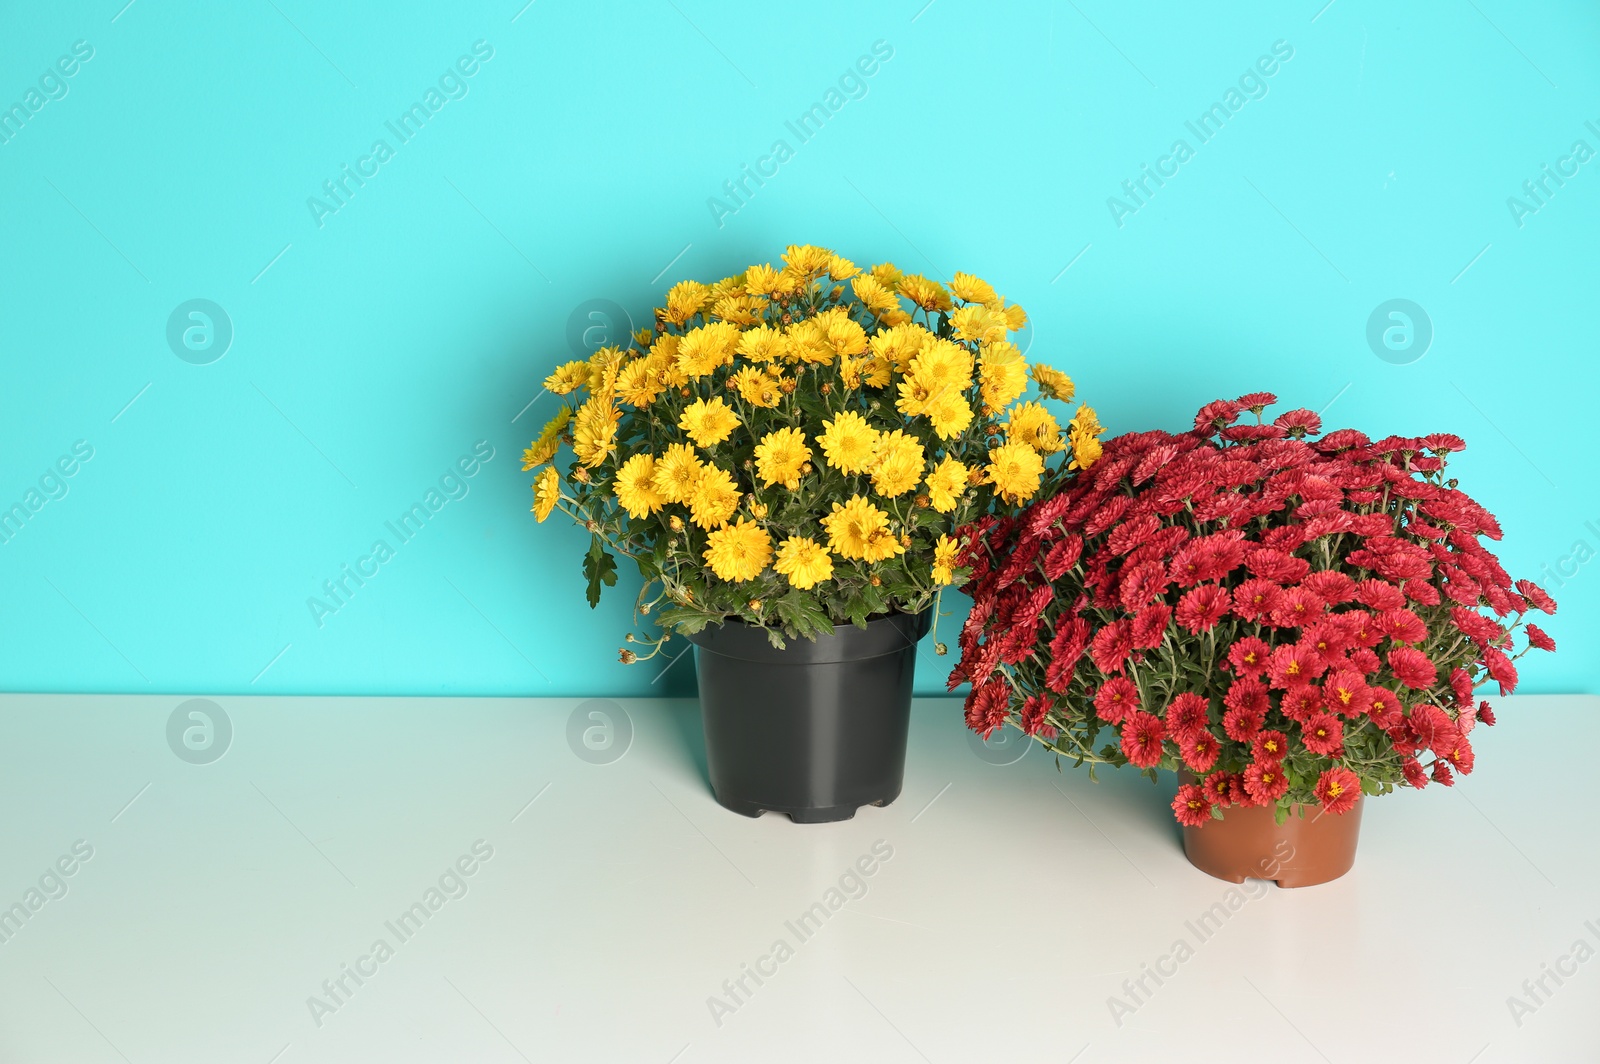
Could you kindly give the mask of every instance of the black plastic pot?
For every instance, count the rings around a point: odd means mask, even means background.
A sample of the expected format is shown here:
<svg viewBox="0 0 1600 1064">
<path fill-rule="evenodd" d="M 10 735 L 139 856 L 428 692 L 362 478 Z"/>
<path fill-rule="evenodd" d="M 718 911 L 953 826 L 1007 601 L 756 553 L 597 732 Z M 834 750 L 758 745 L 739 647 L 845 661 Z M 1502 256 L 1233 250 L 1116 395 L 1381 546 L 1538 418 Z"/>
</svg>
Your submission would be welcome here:
<svg viewBox="0 0 1600 1064">
<path fill-rule="evenodd" d="M 892 614 L 870 620 L 865 630 L 846 623 L 816 640 L 790 639 L 782 651 L 771 646 L 763 629 L 739 623 L 725 624 L 688 637 L 697 647 L 697 670 L 710 780 L 717 802 L 731 810 L 752 817 L 769 810 L 786 813 L 798 824 L 850 819 L 861 805 L 887 805 L 899 795 L 903 780 L 917 642 L 931 626 L 931 610 L 918 615 Z"/>
</svg>

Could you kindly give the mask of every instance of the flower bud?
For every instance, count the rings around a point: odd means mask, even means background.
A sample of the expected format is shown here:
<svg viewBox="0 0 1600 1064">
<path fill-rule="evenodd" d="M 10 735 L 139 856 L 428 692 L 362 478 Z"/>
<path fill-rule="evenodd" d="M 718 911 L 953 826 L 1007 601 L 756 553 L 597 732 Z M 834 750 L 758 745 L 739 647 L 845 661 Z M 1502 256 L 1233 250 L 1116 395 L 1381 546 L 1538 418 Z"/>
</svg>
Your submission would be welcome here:
<svg viewBox="0 0 1600 1064">
<path fill-rule="evenodd" d="M 620 650 L 619 657 L 620 662 L 625 665 L 631 665 L 637 661 L 637 655 L 629 649 L 624 648 Z"/>
<path fill-rule="evenodd" d="M 937 656 L 945 656 L 948 652 L 948 648 L 946 644 L 942 642 L 935 642 L 934 649 Z"/>
</svg>

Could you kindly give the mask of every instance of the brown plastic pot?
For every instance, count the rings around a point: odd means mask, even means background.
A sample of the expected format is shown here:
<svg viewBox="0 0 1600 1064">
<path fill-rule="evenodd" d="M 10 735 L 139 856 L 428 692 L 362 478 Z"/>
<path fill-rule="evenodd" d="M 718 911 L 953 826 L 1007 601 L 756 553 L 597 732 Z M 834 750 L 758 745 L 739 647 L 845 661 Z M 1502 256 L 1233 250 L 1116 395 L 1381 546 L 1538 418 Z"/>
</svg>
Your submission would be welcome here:
<svg viewBox="0 0 1600 1064">
<path fill-rule="evenodd" d="M 1282 826 L 1276 823 L 1272 807 L 1228 807 L 1222 820 L 1211 819 L 1200 827 L 1183 827 L 1184 851 L 1192 865 L 1214 877 L 1236 883 L 1248 878 L 1272 880 L 1281 888 L 1312 886 L 1339 878 L 1349 871 L 1355 862 L 1363 800 L 1361 796 L 1349 812 L 1337 815 L 1324 812 L 1319 806 L 1294 806 Z"/>
</svg>

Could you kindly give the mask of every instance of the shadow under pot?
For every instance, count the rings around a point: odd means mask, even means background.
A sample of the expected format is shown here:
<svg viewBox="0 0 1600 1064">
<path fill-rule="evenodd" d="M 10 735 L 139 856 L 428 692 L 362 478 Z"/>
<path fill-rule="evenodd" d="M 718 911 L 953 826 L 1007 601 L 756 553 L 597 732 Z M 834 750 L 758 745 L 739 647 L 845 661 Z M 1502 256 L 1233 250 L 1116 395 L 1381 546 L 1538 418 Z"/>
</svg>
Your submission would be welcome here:
<svg viewBox="0 0 1600 1064">
<path fill-rule="evenodd" d="M 1293 807 L 1283 825 L 1276 824 L 1273 807 L 1228 807 L 1221 820 L 1209 820 L 1199 827 L 1183 826 L 1184 852 L 1192 865 L 1211 876 L 1239 884 L 1246 878 L 1273 880 L 1283 889 L 1310 886 L 1334 880 L 1349 872 L 1355 861 L 1364 796 L 1345 814 L 1330 814 L 1317 805 Z M 1195 782 L 1192 774 L 1180 773 L 1182 783 Z"/>
<path fill-rule="evenodd" d="M 729 809 L 752 818 L 769 810 L 788 814 L 797 824 L 849 820 L 861 805 L 885 806 L 899 796 L 903 782 L 917 644 L 931 627 L 931 610 L 915 615 L 895 613 L 873 618 L 864 629 L 848 624 L 837 625 L 832 636 L 788 639 L 783 650 L 771 646 L 764 629 L 737 621 L 709 628 L 688 637 L 697 648 L 696 663 L 710 781 L 717 802 Z"/>
</svg>

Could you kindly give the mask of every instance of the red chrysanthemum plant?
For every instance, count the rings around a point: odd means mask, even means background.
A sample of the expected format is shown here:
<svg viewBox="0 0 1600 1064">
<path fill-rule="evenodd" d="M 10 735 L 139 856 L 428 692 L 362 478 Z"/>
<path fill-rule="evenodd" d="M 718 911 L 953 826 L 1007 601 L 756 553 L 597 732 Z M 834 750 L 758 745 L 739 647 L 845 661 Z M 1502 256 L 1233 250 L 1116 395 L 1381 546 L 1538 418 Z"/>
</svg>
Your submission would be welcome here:
<svg viewBox="0 0 1600 1064">
<path fill-rule="evenodd" d="M 987 517 L 962 531 L 973 602 L 950 687 L 970 681 L 966 722 L 985 738 L 1008 721 L 1075 763 L 1133 765 L 1155 779 L 1157 769 L 1187 770 L 1197 781 L 1182 785 L 1172 806 L 1180 822 L 1198 827 L 1230 806 L 1274 805 L 1280 822 L 1296 804 L 1342 814 L 1363 794 L 1386 794 L 1398 785 L 1453 784 L 1454 773 L 1473 771 L 1473 726 L 1494 723 L 1493 710 L 1473 694 L 1488 679 L 1509 695 L 1518 683 L 1515 659 L 1530 648 L 1554 651 L 1552 638 L 1525 618 L 1530 609 L 1554 613 L 1557 604 L 1536 584 L 1511 578 L 1479 538 L 1501 539 L 1496 519 L 1445 476 L 1445 458 L 1466 445 L 1451 434 L 1378 440 L 1348 429 L 1321 435 L 1318 415 L 1297 409 L 1266 423 L 1260 414 L 1276 397 L 1259 393 L 1202 407 L 1190 433 L 1132 433 L 1107 442 L 1100 462 L 1012 518 Z"/>
</svg>

